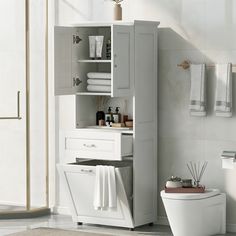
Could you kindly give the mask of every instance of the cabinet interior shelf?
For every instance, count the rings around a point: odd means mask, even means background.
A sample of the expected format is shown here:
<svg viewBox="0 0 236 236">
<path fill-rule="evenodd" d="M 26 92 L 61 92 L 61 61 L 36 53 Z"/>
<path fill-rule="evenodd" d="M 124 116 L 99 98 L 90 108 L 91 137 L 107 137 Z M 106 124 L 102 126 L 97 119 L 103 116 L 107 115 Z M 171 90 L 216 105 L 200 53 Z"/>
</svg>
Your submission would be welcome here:
<svg viewBox="0 0 236 236">
<path fill-rule="evenodd" d="M 85 60 L 78 60 L 79 63 L 111 63 L 111 60 L 94 60 L 89 59 Z"/>
<path fill-rule="evenodd" d="M 111 96 L 111 93 L 99 92 L 77 92 L 76 95 L 86 95 L 101 96 Z"/>
</svg>

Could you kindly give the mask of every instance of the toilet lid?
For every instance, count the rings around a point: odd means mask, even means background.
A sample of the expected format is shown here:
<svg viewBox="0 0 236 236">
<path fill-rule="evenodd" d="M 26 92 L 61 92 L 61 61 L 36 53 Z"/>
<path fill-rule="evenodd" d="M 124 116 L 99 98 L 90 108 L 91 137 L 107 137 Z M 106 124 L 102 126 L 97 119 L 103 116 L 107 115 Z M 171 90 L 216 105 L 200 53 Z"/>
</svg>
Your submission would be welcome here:
<svg viewBox="0 0 236 236">
<path fill-rule="evenodd" d="M 170 199 L 183 200 L 192 200 L 203 199 L 215 196 L 219 194 L 220 194 L 220 190 L 216 189 L 207 189 L 206 188 L 205 193 L 165 193 L 165 190 L 162 190 L 161 193 L 161 197 L 164 198 Z"/>
</svg>

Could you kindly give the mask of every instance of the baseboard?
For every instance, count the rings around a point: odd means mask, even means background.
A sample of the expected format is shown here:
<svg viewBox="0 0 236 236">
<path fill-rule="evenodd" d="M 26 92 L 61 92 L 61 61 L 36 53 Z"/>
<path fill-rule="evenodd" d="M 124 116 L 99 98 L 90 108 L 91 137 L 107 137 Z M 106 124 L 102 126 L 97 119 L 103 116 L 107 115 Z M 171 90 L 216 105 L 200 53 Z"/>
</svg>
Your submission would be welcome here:
<svg viewBox="0 0 236 236">
<path fill-rule="evenodd" d="M 164 216 L 158 216 L 157 223 L 159 225 L 169 225 L 168 218 Z"/>
<path fill-rule="evenodd" d="M 157 222 L 158 225 L 169 225 L 169 223 L 167 217 L 163 216 L 159 216 Z M 236 224 L 226 224 L 226 231 L 230 233 L 236 233 Z"/>
<path fill-rule="evenodd" d="M 15 206 L 25 207 L 26 205 L 22 203 L 17 202 L 5 201 L 0 201 L 0 205 L 4 205 Z"/>
<path fill-rule="evenodd" d="M 227 232 L 234 233 L 236 233 L 236 224 L 226 224 L 226 228 Z"/>
<path fill-rule="evenodd" d="M 56 214 L 67 215 L 71 215 L 70 211 L 68 207 L 56 206 L 54 206 L 53 209 L 53 213 Z"/>
</svg>

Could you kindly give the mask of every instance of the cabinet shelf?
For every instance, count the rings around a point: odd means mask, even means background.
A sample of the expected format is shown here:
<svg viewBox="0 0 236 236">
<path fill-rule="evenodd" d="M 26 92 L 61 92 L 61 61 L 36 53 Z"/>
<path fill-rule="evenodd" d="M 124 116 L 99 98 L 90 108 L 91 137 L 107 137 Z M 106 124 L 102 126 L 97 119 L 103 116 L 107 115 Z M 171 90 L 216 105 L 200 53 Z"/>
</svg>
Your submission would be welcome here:
<svg viewBox="0 0 236 236">
<path fill-rule="evenodd" d="M 78 60 L 79 63 L 111 63 L 111 60 L 94 60 L 89 59 L 85 60 Z"/>
<path fill-rule="evenodd" d="M 111 93 L 99 92 L 77 92 L 76 95 L 85 95 L 100 96 L 111 96 Z"/>
</svg>

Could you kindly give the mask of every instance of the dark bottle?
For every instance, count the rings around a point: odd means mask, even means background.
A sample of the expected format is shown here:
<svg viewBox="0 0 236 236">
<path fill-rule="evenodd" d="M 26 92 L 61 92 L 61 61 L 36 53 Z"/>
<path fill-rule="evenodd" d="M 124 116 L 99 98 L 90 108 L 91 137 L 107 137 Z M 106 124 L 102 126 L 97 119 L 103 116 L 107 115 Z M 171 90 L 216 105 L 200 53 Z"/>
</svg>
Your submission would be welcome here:
<svg viewBox="0 0 236 236">
<path fill-rule="evenodd" d="M 99 125 L 99 120 L 105 120 L 105 113 L 102 111 L 97 111 L 96 116 L 96 125 Z"/>
<path fill-rule="evenodd" d="M 106 122 L 106 126 L 110 127 L 110 117 L 107 117 Z"/>
<path fill-rule="evenodd" d="M 107 59 L 111 59 L 111 40 L 109 39 L 106 44 L 106 57 Z"/>
<path fill-rule="evenodd" d="M 110 121 L 112 120 L 112 107 L 110 107 L 109 106 L 108 111 L 109 112 L 105 113 L 105 120 L 107 120 L 108 116 Z"/>
<path fill-rule="evenodd" d="M 115 112 L 116 113 L 113 113 L 114 124 L 115 123 L 120 123 L 121 121 L 121 114 L 119 112 L 119 107 L 116 107 Z"/>
</svg>

